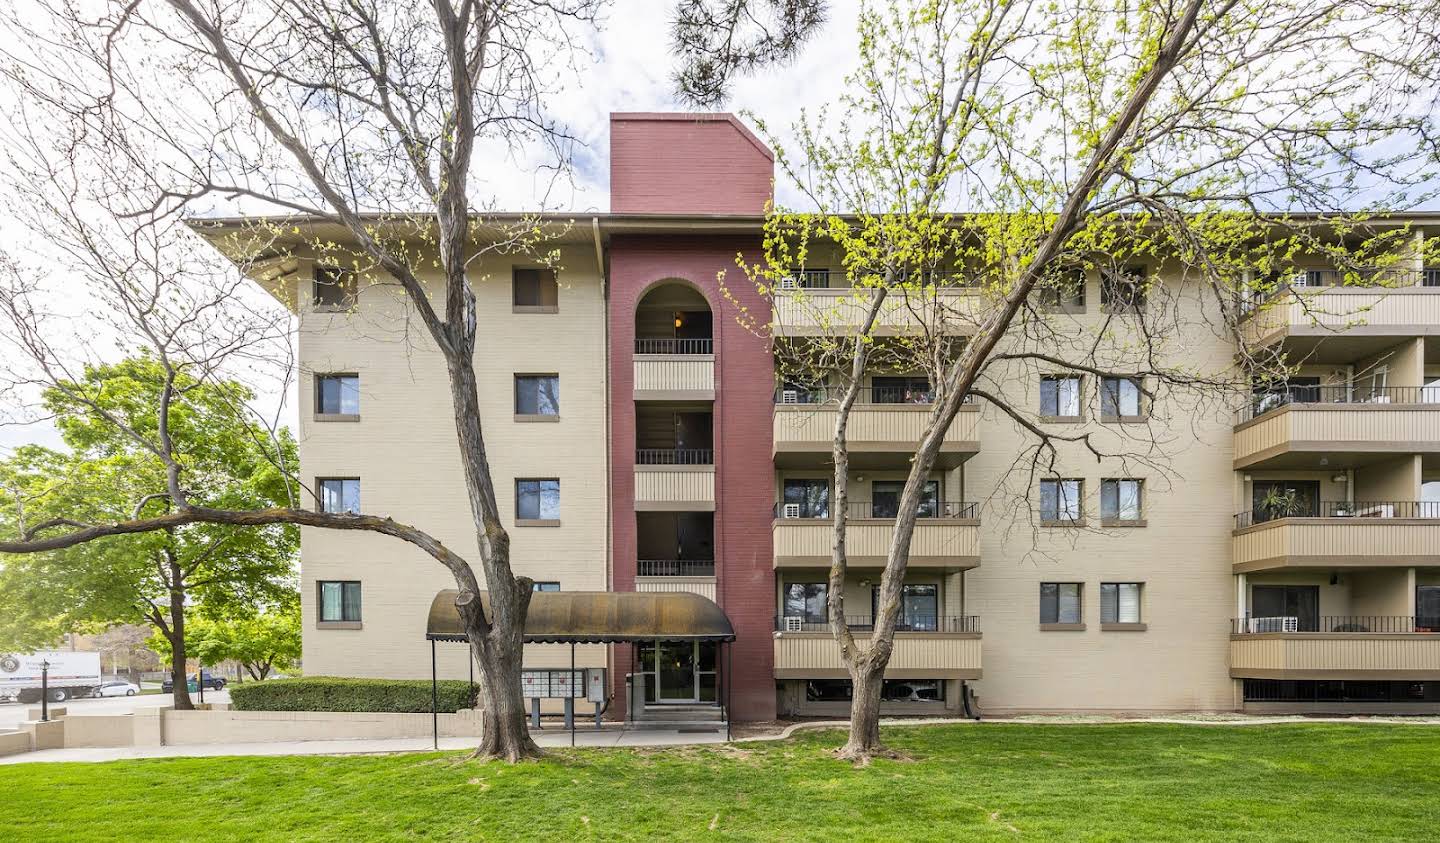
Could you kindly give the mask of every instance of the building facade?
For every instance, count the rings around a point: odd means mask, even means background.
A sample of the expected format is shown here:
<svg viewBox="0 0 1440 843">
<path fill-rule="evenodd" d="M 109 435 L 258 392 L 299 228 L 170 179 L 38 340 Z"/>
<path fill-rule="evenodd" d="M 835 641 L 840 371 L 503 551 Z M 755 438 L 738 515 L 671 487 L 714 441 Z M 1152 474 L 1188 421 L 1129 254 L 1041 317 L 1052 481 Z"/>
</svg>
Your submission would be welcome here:
<svg viewBox="0 0 1440 843">
<path fill-rule="evenodd" d="M 1140 430 L 1168 447 L 1164 472 L 1061 445 L 1056 466 L 1034 482 L 1016 468 L 1031 433 L 984 401 L 964 406 L 947 434 L 916 530 L 886 694 L 887 713 L 960 713 L 969 693 L 986 713 L 1043 711 L 1440 710 L 1440 270 L 1415 259 L 1396 288 L 1351 288 L 1319 262 L 1244 324 L 1254 345 L 1281 348 L 1298 368 L 1290 380 L 1218 409 L 1150 407 L 1124 380 L 1017 365 L 990 375 L 1013 403 L 1034 408 L 1036 421 L 1117 445 Z M 727 672 L 715 644 L 661 641 L 581 648 L 580 665 L 610 668 L 613 713 L 626 712 L 632 691 L 651 709 L 716 706 L 727 696 L 734 720 L 845 713 L 849 681 L 823 616 L 829 559 L 833 406 L 823 384 L 791 384 L 777 371 L 776 344 L 844 328 L 848 280 L 821 247 L 772 304 L 736 268 L 758 258 L 775 157 L 732 115 L 617 114 L 611 117 L 611 213 L 549 222 L 560 258 L 551 266 L 489 258 L 478 280 L 482 416 L 516 568 L 543 588 L 570 591 L 694 591 L 718 603 L 736 629 Z M 322 507 L 355 507 L 418 525 L 475 558 L 475 539 L 461 479 L 444 368 L 398 292 L 378 277 L 335 266 L 297 246 L 252 274 L 300 315 L 300 461 Z M 414 548 L 378 536 L 303 528 L 304 662 L 309 673 L 417 678 L 429 672 L 424 613 L 449 574 Z M 909 460 L 930 405 L 924 376 L 897 370 L 872 375 L 852 416 L 848 612 L 863 638 Z M 1101 278 L 1085 277 L 1054 336 L 1062 343 L 1115 332 Z M 1166 338 L 1167 348 L 1201 368 L 1224 369 L 1237 349 L 1197 320 Z M 526 649 L 527 667 L 568 665 L 568 650 L 537 644 Z M 955 313 L 983 305 L 972 289 L 937 288 Z M 441 649 L 441 675 L 466 676 L 464 648 Z M 1417 241 L 1440 230 L 1440 217 L 1407 219 Z M 910 329 L 899 310 L 883 315 L 884 332 Z M 1174 271 L 1162 261 L 1145 269 L 1163 284 Z M 959 318 L 944 327 L 963 339 L 974 323 Z"/>
</svg>

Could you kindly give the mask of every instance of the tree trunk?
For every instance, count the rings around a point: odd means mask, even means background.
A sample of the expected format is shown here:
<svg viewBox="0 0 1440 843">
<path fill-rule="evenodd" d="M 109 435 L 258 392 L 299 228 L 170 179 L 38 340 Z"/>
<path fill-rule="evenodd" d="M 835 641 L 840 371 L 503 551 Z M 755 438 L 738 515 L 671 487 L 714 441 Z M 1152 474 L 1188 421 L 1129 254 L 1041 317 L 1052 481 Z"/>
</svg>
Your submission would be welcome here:
<svg viewBox="0 0 1440 843">
<path fill-rule="evenodd" d="M 866 655 L 861 655 L 850 667 L 852 686 L 852 699 L 849 731 L 846 744 L 836 753 L 839 758 L 852 761 L 860 765 L 867 765 L 874 756 L 888 754 L 881 742 L 879 728 L 880 708 L 883 686 L 884 664 L 878 664 Z"/>
<path fill-rule="evenodd" d="M 176 710 L 194 710 L 194 706 L 188 691 L 186 667 L 187 658 L 184 637 L 184 617 L 183 594 L 172 589 L 170 630 L 167 637 L 171 646 L 172 656 L 171 674 L 173 686 L 173 705 Z"/>
<path fill-rule="evenodd" d="M 542 751 L 529 735 L 521 681 L 519 649 L 507 652 L 505 648 L 492 648 L 483 645 L 474 653 L 481 666 L 479 673 L 479 703 L 482 708 L 482 739 L 474 754 L 476 758 L 501 760 L 513 762 L 542 755 Z"/>
</svg>

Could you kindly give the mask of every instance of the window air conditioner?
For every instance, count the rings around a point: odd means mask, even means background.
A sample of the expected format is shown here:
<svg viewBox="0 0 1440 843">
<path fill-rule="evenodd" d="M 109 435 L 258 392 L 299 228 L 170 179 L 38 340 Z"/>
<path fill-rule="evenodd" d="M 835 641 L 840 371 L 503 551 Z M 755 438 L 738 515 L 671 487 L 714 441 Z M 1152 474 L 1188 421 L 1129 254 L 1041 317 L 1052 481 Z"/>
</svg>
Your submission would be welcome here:
<svg viewBox="0 0 1440 843">
<path fill-rule="evenodd" d="M 786 503 L 783 507 L 783 517 L 788 519 L 791 518 L 799 518 L 801 514 L 801 509 L 800 504 L 794 503 Z"/>
<path fill-rule="evenodd" d="M 798 390 L 787 389 L 782 391 L 781 398 L 781 404 L 794 404 L 798 403 Z"/>
<path fill-rule="evenodd" d="M 783 627 L 785 632 L 799 632 L 803 630 L 803 617 L 795 616 L 785 616 Z"/>
<path fill-rule="evenodd" d="M 799 288 L 799 280 L 794 277 L 785 277 L 780 279 L 779 287 L 783 290 L 791 290 Z"/>
<path fill-rule="evenodd" d="M 1259 617 L 1249 619 L 1249 633 L 1271 633 L 1298 632 L 1298 617 L 1288 616 L 1278 617 Z"/>
</svg>

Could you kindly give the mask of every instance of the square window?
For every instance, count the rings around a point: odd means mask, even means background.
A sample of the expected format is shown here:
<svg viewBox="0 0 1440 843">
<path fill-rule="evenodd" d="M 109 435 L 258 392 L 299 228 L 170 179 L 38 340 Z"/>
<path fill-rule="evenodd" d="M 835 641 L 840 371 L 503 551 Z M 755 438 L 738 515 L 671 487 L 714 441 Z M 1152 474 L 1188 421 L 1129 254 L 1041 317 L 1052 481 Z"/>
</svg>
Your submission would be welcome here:
<svg viewBox="0 0 1440 843">
<path fill-rule="evenodd" d="M 347 309 L 355 305 L 357 288 L 356 277 L 353 272 L 335 267 L 316 266 L 314 270 L 313 281 L 313 305 L 318 309 Z"/>
<path fill-rule="evenodd" d="M 1143 480 L 1135 479 L 1104 479 L 1102 483 L 1102 519 L 1117 521 L 1142 521 Z"/>
<path fill-rule="evenodd" d="M 1122 623 L 1137 624 L 1141 622 L 1141 598 L 1142 583 L 1101 583 L 1101 623 Z"/>
<path fill-rule="evenodd" d="M 1040 624 L 1078 624 L 1082 622 L 1081 603 L 1082 583 L 1041 582 L 1040 587 Z"/>
<path fill-rule="evenodd" d="M 318 581 L 319 604 L 318 619 L 322 622 L 361 622 L 361 583 L 357 581 Z"/>
<path fill-rule="evenodd" d="M 1040 412 L 1041 416 L 1078 418 L 1080 414 L 1080 397 L 1081 379 L 1077 376 L 1041 376 L 1041 401 Z"/>
<path fill-rule="evenodd" d="M 558 286 L 554 269 L 548 268 L 530 268 L 514 267 L 512 277 L 512 303 L 515 308 L 533 312 L 553 312 L 558 310 Z"/>
<path fill-rule="evenodd" d="M 827 605 L 828 583 L 786 583 L 784 591 L 783 617 L 800 617 L 805 625 L 824 625 L 828 622 Z"/>
<path fill-rule="evenodd" d="M 558 407 L 558 375 L 515 375 L 515 415 L 557 416 L 559 412 Z"/>
<path fill-rule="evenodd" d="M 532 585 L 532 591 L 537 592 L 558 592 L 561 590 L 559 582 L 549 582 L 535 581 Z"/>
<path fill-rule="evenodd" d="M 1040 302 L 1043 307 L 1053 310 L 1076 312 L 1083 312 L 1085 307 L 1085 294 L 1086 276 L 1084 270 L 1075 269 L 1060 272 L 1037 290 Z"/>
<path fill-rule="evenodd" d="M 360 510 L 360 480 L 356 478 L 331 478 L 318 480 L 320 511 L 328 513 L 347 513 L 358 514 Z"/>
<path fill-rule="evenodd" d="M 1101 281 L 1102 305 L 1109 311 L 1122 311 L 1142 309 L 1146 302 L 1146 285 L 1147 269 L 1141 265 L 1132 265 L 1119 270 L 1109 270 L 1102 272 Z"/>
<path fill-rule="evenodd" d="M 1138 382 L 1132 378 L 1104 377 L 1101 384 L 1102 417 L 1115 419 L 1122 418 L 1137 418 L 1141 416 L 1141 394 Z"/>
<path fill-rule="evenodd" d="M 805 518 L 829 518 L 829 484 L 828 480 L 812 479 L 786 479 L 783 483 L 782 517 Z"/>
<path fill-rule="evenodd" d="M 1082 519 L 1083 480 L 1075 479 L 1041 479 L 1041 521 L 1054 522 L 1078 521 Z"/>
<path fill-rule="evenodd" d="M 880 518 L 898 518 L 900 500 L 906 481 L 872 481 L 872 502 L 869 517 Z M 918 517 L 925 518 L 939 517 L 941 513 L 939 501 L 939 482 L 935 480 L 926 481 L 918 509 Z"/>
<path fill-rule="evenodd" d="M 359 376 L 351 374 L 326 374 L 316 376 L 316 412 L 325 415 L 359 415 Z"/>
<path fill-rule="evenodd" d="M 556 479 L 522 479 L 516 481 L 516 516 L 518 520 L 558 520 L 560 516 L 560 481 Z"/>
</svg>

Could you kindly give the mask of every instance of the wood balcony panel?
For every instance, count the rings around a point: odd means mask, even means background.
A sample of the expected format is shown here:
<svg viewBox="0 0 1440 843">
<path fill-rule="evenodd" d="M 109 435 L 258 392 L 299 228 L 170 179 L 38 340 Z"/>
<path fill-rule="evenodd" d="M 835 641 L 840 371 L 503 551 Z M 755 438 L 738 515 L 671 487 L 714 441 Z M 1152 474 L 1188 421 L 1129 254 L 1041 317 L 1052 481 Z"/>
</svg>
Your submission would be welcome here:
<svg viewBox="0 0 1440 843">
<path fill-rule="evenodd" d="M 717 594 L 715 577 L 665 576 L 637 576 L 635 582 L 635 591 L 640 592 L 688 592 L 698 594 L 714 602 Z"/>
<path fill-rule="evenodd" d="M 1411 453 L 1440 453 L 1440 404 L 1352 404 L 1291 404 L 1266 413 L 1235 427 L 1233 464 L 1235 468 L 1316 468 L 1316 454 L 1335 455 L 1327 465 L 1331 469 L 1352 467 L 1393 455 Z"/>
<path fill-rule="evenodd" d="M 858 404 L 852 409 L 847 432 L 851 463 L 854 468 L 871 470 L 892 465 L 907 467 L 930 416 L 931 406 L 927 404 Z M 831 404 L 776 404 L 773 416 L 773 449 L 776 466 L 783 468 L 810 467 L 830 463 L 835 422 L 839 411 Z M 937 468 L 951 470 L 980 450 L 978 407 L 967 405 L 958 412 L 943 440 Z"/>
<path fill-rule="evenodd" d="M 979 519 L 922 519 L 917 523 L 911 545 L 909 568 L 954 571 L 972 568 L 979 566 Z M 772 535 L 775 568 L 804 568 L 827 567 L 831 564 L 833 527 L 829 519 L 779 518 L 772 523 Z M 894 528 L 894 519 L 852 519 L 847 522 L 848 561 L 851 566 L 876 568 L 884 566 Z"/>
<path fill-rule="evenodd" d="M 950 679 L 981 679 L 981 633 L 896 632 L 893 652 L 885 673 L 887 679 L 945 678 Z M 784 632 L 774 635 L 775 679 L 848 678 L 838 643 L 829 632 Z M 869 643 L 864 633 L 857 633 L 857 643 Z"/>
<path fill-rule="evenodd" d="M 1266 345 L 1288 339 L 1343 339 L 1349 342 L 1363 342 L 1364 338 L 1386 338 L 1440 335 L 1440 287 L 1409 286 L 1383 289 L 1354 287 L 1309 289 L 1282 294 L 1248 319 L 1241 328 L 1249 345 Z"/>
<path fill-rule="evenodd" d="M 914 333 L 929 324 L 938 332 L 960 336 L 974 334 L 989 304 L 985 296 L 976 289 L 939 287 L 930 289 L 891 293 L 883 304 L 873 332 L 877 336 L 894 336 Z M 774 333 L 778 336 L 820 336 L 843 335 L 863 325 L 873 291 L 846 287 L 809 289 L 777 292 L 774 301 Z"/>
<path fill-rule="evenodd" d="M 1271 679 L 1440 680 L 1440 633 L 1407 633 L 1385 634 L 1355 633 L 1267 633 L 1251 635 L 1232 635 L 1230 646 L 1230 675 L 1235 678 Z"/>
<path fill-rule="evenodd" d="M 1427 519 L 1350 517 L 1346 518 L 1283 518 L 1237 530 L 1232 538 L 1232 564 L 1235 574 L 1295 567 L 1326 568 L 1440 566 L 1440 520 Z"/>
<path fill-rule="evenodd" d="M 715 507 L 715 471 L 713 465 L 648 465 L 635 467 L 634 501 L 636 511 L 713 511 Z"/>
<path fill-rule="evenodd" d="M 633 400 L 672 401 L 714 401 L 714 354 L 636 354 L 633 358 L 634 375 Z"/>
</svg>

